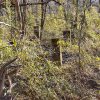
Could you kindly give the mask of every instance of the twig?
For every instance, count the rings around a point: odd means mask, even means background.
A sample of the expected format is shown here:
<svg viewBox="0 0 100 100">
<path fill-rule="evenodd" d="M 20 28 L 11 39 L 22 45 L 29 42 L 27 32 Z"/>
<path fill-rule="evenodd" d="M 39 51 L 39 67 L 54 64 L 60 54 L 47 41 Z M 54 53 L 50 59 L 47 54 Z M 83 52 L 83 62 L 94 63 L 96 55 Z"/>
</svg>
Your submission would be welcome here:
<svg viewBox="0 0 100 100">
<path fill-rule="evenodd" d="M 7 67 L 9 65 L 14 62 L 17 58 L 16 56 L 15 58 L 5 63 L 2 67 L 3 68 Z"/>
<path fill-rule="evenodd" d="M 11 27 L 19 32 L 20 32 L 19 29 L 18 29 L 15 27 L 11 25 L 4 22 L 0 22 L 0 24 L 10 27 Z"/>
</svg>

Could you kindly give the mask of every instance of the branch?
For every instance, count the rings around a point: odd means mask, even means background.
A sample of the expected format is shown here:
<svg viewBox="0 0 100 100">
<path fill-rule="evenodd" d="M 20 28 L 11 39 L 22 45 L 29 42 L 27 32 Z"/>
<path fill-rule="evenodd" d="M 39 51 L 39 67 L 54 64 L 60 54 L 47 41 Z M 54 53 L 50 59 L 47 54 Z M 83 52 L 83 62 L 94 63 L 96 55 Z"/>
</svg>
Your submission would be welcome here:
<svg viewBox="0 0 100 100">
<path fill-rule="evenodd" d="M 7 67 L 8 66 L 15 61 L 16 61 L 17 57 L 15 57 L 15 58 L 5 63 L 2 67 L 3 68 Z"/>
<path fill-rule="evenodd" d="M 53 1 L 59 5 L 62 5 L 59 1 L 55 0 L 48 0 L 44 2 L 32 3 L 27 3 L 19 4 L 19 6 L 27 6 L 30 5 L 28 6 L 35 5 L 43 5 L 47 4 L 52 1 Z M 14 4 L 9 7 L 15 7 L 15 4 Z"/>
<path fill-rule="evenodd" d="M 11 25 L 4 22 L 0 22 L 0 25 L 4 25 L 12 28 L 18 31 L 19 32 L 20 32 L 19 29 L 18 29 L 15 27 Z"/>
<path fill-rule="evenodd" d="M 38 3 L 27 3 L 19 4 L 19 6 L 26 6 L 30 5 L 28 6 L 35 5 L 39 5 L 43 4 L 43 5 L 47 3 L 48 2 L 42 2 L 44 3 L 40 2 Z M 15 7 L 15 4 L 14 4 L 9 7 Z"/>
<path fill-rule="evenodd" d="M 53 1 L 59 5 L 61 5 L 63 4 L 56 0 L 50 0 Z"/>
<path fill-rule="evenodd" d="M 1 24 L 11 27 L 11 25 L 4 22 L 0 22 L 0 24 Z"/>
</svg>

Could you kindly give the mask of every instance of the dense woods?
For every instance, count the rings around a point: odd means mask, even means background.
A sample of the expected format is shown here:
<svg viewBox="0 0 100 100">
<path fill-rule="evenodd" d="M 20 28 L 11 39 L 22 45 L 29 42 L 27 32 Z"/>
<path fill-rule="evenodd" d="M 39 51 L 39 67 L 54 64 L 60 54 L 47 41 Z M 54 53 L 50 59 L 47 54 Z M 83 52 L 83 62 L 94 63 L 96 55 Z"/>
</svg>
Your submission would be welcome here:
<svg viewBox="0 0 100 100">
<path fill-rule="evenodd" d="M 100 0 L 0 0 L 0 100 L 100 100 Z"/>
</svg>

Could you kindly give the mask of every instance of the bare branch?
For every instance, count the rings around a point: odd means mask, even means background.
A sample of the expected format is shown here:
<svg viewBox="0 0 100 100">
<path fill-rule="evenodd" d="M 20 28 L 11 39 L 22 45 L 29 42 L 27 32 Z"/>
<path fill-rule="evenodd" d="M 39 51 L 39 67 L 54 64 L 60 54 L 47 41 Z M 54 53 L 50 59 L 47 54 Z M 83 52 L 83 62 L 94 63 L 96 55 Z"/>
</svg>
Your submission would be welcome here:
<svg viewBox="0 0 100 100">
<path fill-rule="evenodd" d="M 15 61 L 16 61 L 17 57 L 15 57 L 15 58 L 5 63 L 2 67 L 3 68 L 7 67 L 8 66 Z"/>
<path fill-rule="evenodd" d="M 11 27 L 11 25 L 4 22 L 0 22 L 0 24 L 1 24 Z"/>
<path fill-rule="evenodd" d="M 0 22 L 0 25 L 4 25 L 12 28 L 19 32 L 20 32 L 19 29 L 9 24 L 4 22 Z"/>
</svg>

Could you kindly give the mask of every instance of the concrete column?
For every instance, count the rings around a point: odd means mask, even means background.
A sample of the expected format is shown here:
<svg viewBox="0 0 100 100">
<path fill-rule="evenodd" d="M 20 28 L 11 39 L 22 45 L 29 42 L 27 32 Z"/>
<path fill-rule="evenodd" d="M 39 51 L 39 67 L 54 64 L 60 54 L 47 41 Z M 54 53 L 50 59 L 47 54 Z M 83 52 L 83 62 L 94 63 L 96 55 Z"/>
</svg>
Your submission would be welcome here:
<svg viewBox="0 0 100 100">
<path fill-rule="evenodd" d="M 63 30 L 63 39 L 66 41 L 69 37 L 70 39 L 70 31 L 69 30 L 65 30 L 64 32 Z"/>
<path fill-rule="evenodd" d="M 62 63 L 62 55 L 61 48 L 58 44 L 59 39 L 57 38 L 55 39 L 51 39 L 52 49 L 52 60 L 59 66 L 60 65 L 61 67 Z"/>
<path fill-rule="evenodd" d="M 34 33 L 38 39 L 39 38 L 40 38 L 39 26 L 37 25 L 35 26 L 34 27 Z"/>
</svg>

